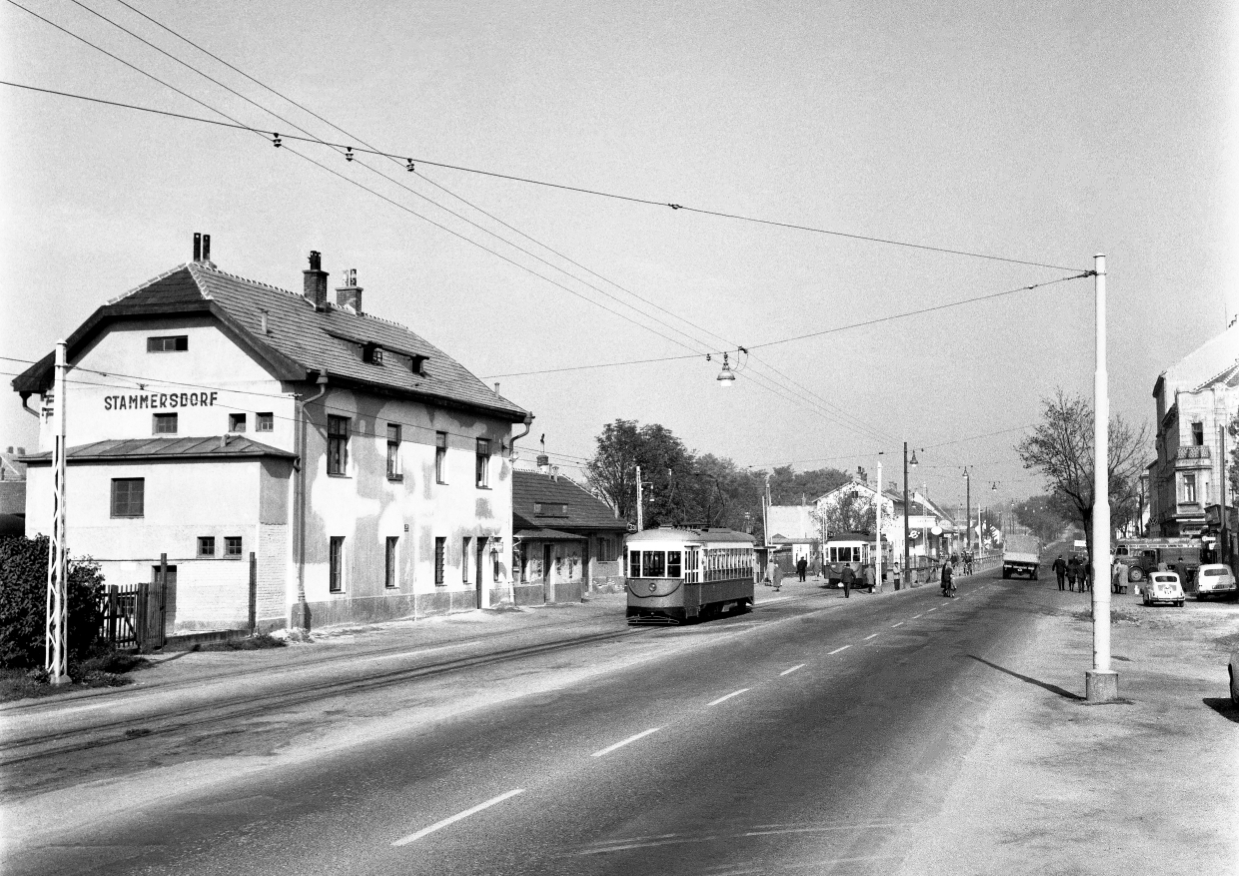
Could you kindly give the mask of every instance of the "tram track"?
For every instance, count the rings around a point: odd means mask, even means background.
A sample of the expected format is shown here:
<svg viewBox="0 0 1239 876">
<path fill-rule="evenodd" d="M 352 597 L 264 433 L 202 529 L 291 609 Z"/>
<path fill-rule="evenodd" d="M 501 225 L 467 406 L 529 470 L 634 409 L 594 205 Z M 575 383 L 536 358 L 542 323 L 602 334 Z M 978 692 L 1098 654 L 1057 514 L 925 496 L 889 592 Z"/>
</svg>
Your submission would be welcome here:
<svg viewBox="0 0 1239 876">
<path fill-rule="evenodd" d="M 174 693 L 179 690 L 198 688 L 205 684 L 228 680 L 241 680 L 252 677 L 275 678 L 329 665 L 338 666 L 405 653 L 412 655 L 419 651 L 455 649 L 483 642 L 492 642 L 562 625 L 562 620 L 555 620 L 528 624 L 512 630 L 497 632 L 488 632 L 443 641 L 413 644 L 407 643 L 344 654 L 334 651 L 284 666 L 231 667 L 225 670 L 198 674 L 181 681 L 162 683 L 156 688 L 144 688 L 139 684 L 122 689 L 104 688 L 74 696 L 71 700 L 30 699 L 0 706 L 0 720 L 11 716 L 46 710 L 50 707 L 82 704 L 98 698 L 157 690 L 161 693 Z M 320 647 L 331 648 L 330 637 L 324 637 L 325 641 L 317 643 Z M 157 665 L 139 672 L 158 671 Z M 166 657 L 160 663 L 180 657 Z"/>
<path fill-rule="evenodd" d="M 317 682 L 291 690 L 213 701 L 164 712 L 152 717 L 119 719 L 73 730 L 6 741 L 0 745 L 0 769 L 142 739 L 198 729 L 341 696 L 372 692 L 410 681 L 420 680 L 509 661 L 546 655 L 586 645 L 610 641 L 638 634 L 642 630 L 626 628 L 454 658 L 380 673 L 361 679 L 334 680 Z"/>
</svg>

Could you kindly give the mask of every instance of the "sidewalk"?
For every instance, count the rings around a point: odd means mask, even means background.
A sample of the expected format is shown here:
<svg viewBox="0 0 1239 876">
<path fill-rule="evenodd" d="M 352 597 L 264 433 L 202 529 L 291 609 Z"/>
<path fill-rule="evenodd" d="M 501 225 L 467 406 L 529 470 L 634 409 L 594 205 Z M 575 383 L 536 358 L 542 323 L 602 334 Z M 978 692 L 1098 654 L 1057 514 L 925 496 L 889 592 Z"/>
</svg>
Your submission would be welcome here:
<svg viewBox="0 0 1239 876">
<path fill-rule="evenodd" d="M 1125 876 L 1152 872 L 1194 874 L 1239 873 L 1239 710 L 1229 703 L 1226 664 L 1230 650 L 1239 646 L 1239 604 L 1189 602 L 1185 608 L 1145 609 L 1134 596 L 1113 597 L 1112 652 L 1123 704 L 1089 705 L 1083 701 L 1085 670 L 1091 667 L 1091 612 L 1086 594 L 1059 592 L 1054 581 L 1010 582 L 1023 590 L 1030 622 L 1026 634 L 1003 648 L 1006 653 L 959 655 L 970 663 L 968 697 L 990 703 L 980 727 L 961 728 L 956 773 L 947 779 L 941 812 L 930 812 L 908 840 L 923 852 L 900 868 L 903 874 L 1080 873 Z"/>
</svg>

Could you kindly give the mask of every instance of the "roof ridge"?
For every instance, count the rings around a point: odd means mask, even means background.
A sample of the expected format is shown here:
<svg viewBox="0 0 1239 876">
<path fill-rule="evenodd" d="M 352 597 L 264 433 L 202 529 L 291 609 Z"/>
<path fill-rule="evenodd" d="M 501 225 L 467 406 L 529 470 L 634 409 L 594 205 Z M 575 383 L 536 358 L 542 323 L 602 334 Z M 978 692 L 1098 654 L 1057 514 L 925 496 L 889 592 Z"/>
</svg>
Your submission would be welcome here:
<svg viewBox="0 0 1239 876">
<path fill-rule="evenodd" d="M 1230 372 L 1234 371 L 1239 368 L 1239 356 L 1235 361 L 1227 365 L 1219 371 L 1206 379 L 1191 390 L 1191 392 L 1196 393 L 1200 392 L 1207 387 L 1225 376 Z"/>
<path fill-rule="evenodd" d="M 183 263 L 165 271 L 162 273 L 143 282 L 120 295 L 106 301 L 106 305 L 112 305 L 144 289 L 149 286 L 162 280 L 181 270 L 188 268 L 192 268 L 192 263 Z"/>
<path fill-rule="evenodd" d="M 305 301 L 304 295 L 267 283 L 224 271 L 213 265 L 209 266 L 201 263 L 190 263 L 186 266 L 193 272 L 196 269 L 202 271 L 208 271 L 215 274 L 272 291 L 277 292 Z"/>
</svg>

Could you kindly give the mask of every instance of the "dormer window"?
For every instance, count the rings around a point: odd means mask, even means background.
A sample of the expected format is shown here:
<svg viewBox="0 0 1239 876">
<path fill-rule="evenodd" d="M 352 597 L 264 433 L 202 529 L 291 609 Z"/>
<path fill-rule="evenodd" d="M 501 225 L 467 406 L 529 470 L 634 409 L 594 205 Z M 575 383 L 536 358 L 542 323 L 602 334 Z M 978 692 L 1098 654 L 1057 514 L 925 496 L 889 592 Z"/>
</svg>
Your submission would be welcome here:
<svg viewBox="0 0 1239 876">
<path fill-rule="evenodd" d="M 374 343 L 366 343 L 363 348 L 363 361 L 369 364 L 382 365 L 384 360 L 384 352 L 382 347 Z"/>
<path fill-rule="evenodd" d="M 421 376 L 425 376 L 424 365 L 428 358 L 425 356 L 410 355 L 412 373 Z"/>
</svg>

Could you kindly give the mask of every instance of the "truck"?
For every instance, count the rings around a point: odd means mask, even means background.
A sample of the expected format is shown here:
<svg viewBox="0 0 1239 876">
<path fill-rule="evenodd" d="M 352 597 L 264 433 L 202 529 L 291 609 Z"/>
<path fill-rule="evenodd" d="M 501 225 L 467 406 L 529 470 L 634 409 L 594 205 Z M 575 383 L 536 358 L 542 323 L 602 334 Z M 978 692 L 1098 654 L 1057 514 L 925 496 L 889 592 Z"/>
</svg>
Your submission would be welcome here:
<svg viewBox="0 0 1239 876">
<path fill-rule="evenodd" d="M 1142 582 L 1146 581 L 1152 573 L 1161 569 L 1177 572 L 1184 587 L 1188 588 L 1202 562 L 1202 543 L 1199 539 L 1181 538 L 1131 538 L 1117 540 L 1114 546 L 1113 557 L 1115 568 L 1112 590 L 1125 591 L 1130 584 L 1140 591 Z"/>
<path fill-rule="evenodd" d="M 1031 580 L 1038 580 L 1039 555 L 1040 547 L 1039 541 L 1035 536 L 1021 535 L 1009 535 L 1003 540 L 1002 577 L 1007 580 L 1017 574 L 1027 574 Z"/>
</svg>

